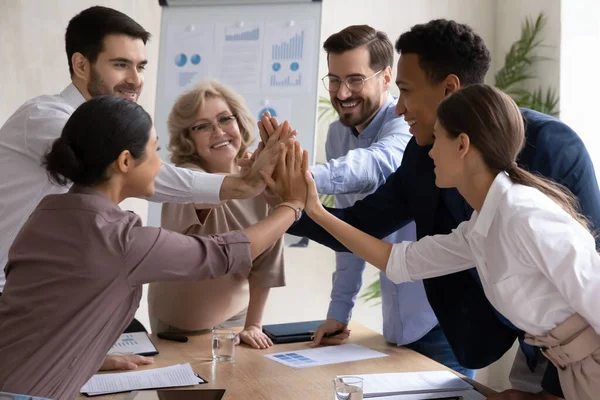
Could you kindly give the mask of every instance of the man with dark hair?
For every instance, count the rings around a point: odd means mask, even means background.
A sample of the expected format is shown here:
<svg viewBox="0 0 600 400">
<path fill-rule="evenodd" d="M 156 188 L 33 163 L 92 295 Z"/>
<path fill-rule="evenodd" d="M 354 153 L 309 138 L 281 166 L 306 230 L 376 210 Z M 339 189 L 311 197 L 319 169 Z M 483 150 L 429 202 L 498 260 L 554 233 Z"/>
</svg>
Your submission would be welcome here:
<svg viewBox="0 0 600 400">
<path fill-rule="evenodd" d="M 428 155 L 433 141 L 432 131 L 439 102 L 465 84 L 482 83 L 490 63 L 490 55 L 481 38 L 468 26 L 445 20 L 434 20 L 429 23 L 415 26 L 397 40 L 396 49 L 401 55 L 398 63 L 396 82 L 401 92 L 395 112 L 405 118 L 414 137 L 406 147 L 401 166 L 373 194 L 345 209 L 328 209 L 332 214 L 367 233 L 382 238 L 415 220 L 418 237 L 448 233 L 461 222 L 469 219 L 473 211 L 455 189 L 440 189 L 435 186 L 434 164 Z M 475 269 L 424 281 L 428 299 L 457 358 L 464 367 L 482 368 L 497 360 L 523 335 L 493 308 L 485 296 Z M 521 109 L 527 125 L 526 145 L 519 157 L 519 164 L 526 169 L 562 183 L 578 197 L 583 214 L 589 218 L 593 228 L 600 228 L 600 195 L 592 162 L 583 143 L 573 130 L 555 118 L 527 109 Z M 545 391 L 536 394 L 511 390 L 488 398 L 493 399 L 553 399 L 562 395 L 555 367 L 549 362 L 541 384 Z M 307 217 L 303 217 L 289 232 L 301 236 L 305 236 L 339 251 L 347 251 L 342 245 Z M 542 359 L 538 350 L 523 345 L 523 351 L 532 370 Z"/>
<path fill-rule="evenodd" d="M 399 167 L 406 146 L 410 138 L 407 125 L 403 118 L 396 115 L 394 110 L 398 101 L 388 92 L 392 83 L 393 45 L 385 33 L 366 25 L 353 25 L 332 35 L 325 41 L 323 47 L 327 54 L 328 74 L 323 78 L 323 82 L 330 95 L 331 102 L 340 118 L 329 126 L 326 144 L 327 163 L 313 166 L 311 170 L 320 193 L 335 194 L 335 207 L 348 207 L 372 192 L 385 181 L 388 176 Z M 473 377 L 474 371 L 461 367 L 454 355 L 427 300 L 422 281 L 396 285 L 380 273 L 383 317 L 383 334 L 387 341 L 399 346 L 405 345 L 463 374 Z M 338 252 L 327 319 L 315 332 L 314 344 L 339 344 L 349 336 L 348 326 L 357 295 L 361 287 L 365 261 L 352 254 Z M 397 243 L 406 240 L 415 240 L 415 228 L 413 223 L 386 237 L 389 242 Z M 325 336 L 339 331 L 343 333 L 330 337 Z"/>
<path fill-rule="evenodd" d="M 96 6 L 82 11 L 69 22 L 65 37 L 71 82 L 60 94 L 52 96 L 40 96 L 28 101 L 17 110 L 0 129 L 0 192 L 3 196 L 0 206 L 0 265 L 6 265 L 9 249 L 17 234 L 31 213 L 43 197 L 49 194 L 64 193 L 66 189 L 51 182 L 42 166 L 42 158 L 59 136 L 68 119 L 78 106 L 93 97 L 101 95 L 116 95 L 136 102 L 144 85 L 144 70 L 147 63 L 145 45 L 151 35 L 126 14 L 109 8 Z M 271 146 L 246 176 L 228 176 L 199 173 L 164 164 L 156 181 L 156 194 L 152 200 L 176 202 L 217 203 L 221 200 L 251 197 L 263 191 L 265 186 L 258 171 L 273 171 L 273 154 L 277 146 Z M 136 368 L 138 363 L 147 363 L 151 361 L 142 357 L 107 357 L 104 369 Z M 4 274 L 0 274 L 0 296 L 5 282 Z"/>
</svg>

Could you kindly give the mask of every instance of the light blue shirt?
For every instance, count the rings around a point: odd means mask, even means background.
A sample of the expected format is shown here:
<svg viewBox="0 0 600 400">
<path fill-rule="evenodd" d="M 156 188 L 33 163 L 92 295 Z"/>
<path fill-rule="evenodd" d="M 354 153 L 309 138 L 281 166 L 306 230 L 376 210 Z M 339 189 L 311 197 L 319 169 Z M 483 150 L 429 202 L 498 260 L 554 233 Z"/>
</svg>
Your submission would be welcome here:
<svg viewBox="0 0 600 400">
<path fill-rule="evenodd" d="M 311 168 L 319 193 L 326 194 L 335 194 L 335 207 L 342 208 L 351 206 L 357 201 L 372 193 L 400 166 L 405 148 L 411 137 L 407 123 L 395 114 L 396 99 L 389 94 L 385 104 L 368 126 L 359 134 L 356 129 L 344 126 L 338 120 L 330 125 L 326 143 L 326 155 L 328 162 Z M 430 331 L 438 322 L 427 300 L 422 281 L 394 284 L 382 272 L 380 275 L 381 285 L 383 320 L 383 335 L 388 342 L 400 345 L 411 343 L 418 340 Z M 336 270 L 333 275 L 333 284 L 330 304 L 327 317 L 345 323 L 350 321 L 353 307 L 362 284 L 362 277 L 365 267 L 365 261 L 350 253 L 336 253 Z M 391 243 L 399 243 L 405 240 L 416 241 L 415 226 L 413 222 L 384 239 Z"/>
</svg>

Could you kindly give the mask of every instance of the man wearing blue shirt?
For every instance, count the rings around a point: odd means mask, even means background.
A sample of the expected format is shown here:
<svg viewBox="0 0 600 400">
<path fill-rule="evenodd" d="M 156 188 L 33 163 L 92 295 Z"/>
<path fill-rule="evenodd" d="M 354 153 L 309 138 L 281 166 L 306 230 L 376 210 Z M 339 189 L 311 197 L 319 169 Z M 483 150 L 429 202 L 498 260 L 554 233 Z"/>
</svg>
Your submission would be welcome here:
<svg viewBox="0 0 600 400">
<path fill-rule="evenodd" d="M 335 194 L 335 205 L 340 208 L 352 206 L 356 201 L 375 191 L 400 164 L 405 147 L 411 138 L 407 123 L 395 113 L 397 100 L 388 93 L 392 82 L 393 45 L 386 34 L 365 25 L 348 27 L 328 38 L 323 45 L 327 53 L 329 73 L 323 78 L 324 87 L 329 91 L 332 104 L 340 118 L 329 127 L 326 144 L 326 154 L 328 162 L 311 168 L 319 192 L 323 194 Z M 380 273 L 383 315 L 383 333 L 388 342 L 409 347 L 470 377 L 474 376 L 474 371 L 461 367 L 454 355 L 427 300 L 422 281 L 394 285 L 384 274 Z M 333 276 L 332 294 L 326 322 L 319 327 L 315 335 L 315 344 L 340 344 L 349 334 L 347 328 L 356 297 L 361 287 L 365 262 L 351 253 L 336 253 L 336 270 Z M 410 224 L 385 238 L 392 243 L 416 239 L 414 224 Z M 326 339 L 323 334 L 330 334 L 337 331 L 344 332 Z"/>
</svg>

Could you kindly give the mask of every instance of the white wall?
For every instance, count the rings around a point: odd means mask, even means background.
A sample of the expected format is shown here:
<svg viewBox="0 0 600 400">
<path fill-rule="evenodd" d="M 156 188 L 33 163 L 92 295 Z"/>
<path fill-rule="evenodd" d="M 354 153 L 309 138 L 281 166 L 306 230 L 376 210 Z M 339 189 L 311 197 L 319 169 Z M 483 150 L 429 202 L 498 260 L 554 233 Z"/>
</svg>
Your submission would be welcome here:
<svg viewBox="0 0 600 400">
<path fill-rule="evenodd" d="M 562 34 L 560 71 L 561 75 L 560 89 L 561 97 L 561 119 L 573 128 L 583 139 L 595 165 L 597 177 L 600 177 L 600 137 L 598 133 L 598 93 L 600 93 L 600 82 L 597 77 L 600 70 L 600 3 L 596 0 L 590 0 L 568 1 L 564 0 L 562 4 L 561 18 L 562 22 Z"/>
</svg>

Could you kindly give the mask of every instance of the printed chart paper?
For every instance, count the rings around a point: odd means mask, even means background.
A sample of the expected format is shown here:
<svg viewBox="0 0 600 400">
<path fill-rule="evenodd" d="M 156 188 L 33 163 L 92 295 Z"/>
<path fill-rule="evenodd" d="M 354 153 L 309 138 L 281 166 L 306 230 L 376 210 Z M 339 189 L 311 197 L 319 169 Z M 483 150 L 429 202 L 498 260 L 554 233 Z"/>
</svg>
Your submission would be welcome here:
<svg viewBox="0 0 600 400">
<path fill-rule="evenodd" d="M 302 368 L 361 360 L 385 357 L 388 355 L 359 345 L 353 344 L 345 344 L 345 345 L 325 347 L 303 350 L 277 353 L 264 355 L 268 358 L 290 367 L 295 368 Z"/>
<path fill-rule="evenodd" d="M 126 354 L 130 353 L 135 354 L 150 354 L 157 353 L 157 350 L 146 332 L 134 332 L 132 333 L 126 333 L 122 334 L 115 344 L 111 348 L 107 354 Z"/>
</svg>

